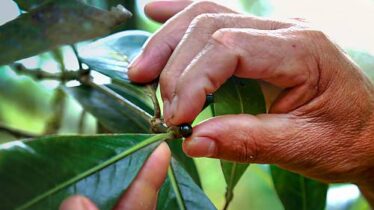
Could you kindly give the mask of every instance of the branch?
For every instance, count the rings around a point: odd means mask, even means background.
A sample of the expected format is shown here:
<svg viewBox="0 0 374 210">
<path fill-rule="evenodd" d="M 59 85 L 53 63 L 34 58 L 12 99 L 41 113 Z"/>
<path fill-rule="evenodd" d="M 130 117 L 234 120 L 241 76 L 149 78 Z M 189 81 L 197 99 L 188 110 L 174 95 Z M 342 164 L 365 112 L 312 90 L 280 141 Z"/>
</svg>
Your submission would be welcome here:
<svg viewBox="0 0 374 210">
<path fill-rule="evenodd" d="M 88 70 L 70 71 L 65 71 L 61 73 L 51 73 L 44 71 L 40 69 L 28 69 L 21 64 L 16 63 L 11 65 L 15 72 L 19 74 L 26 75 L 38 80 L 50 79 L 51 80 L 65 81 L 78 80 L 82 77 L 89 73 L 89 71 Z"/>
<path fill-rule="evenodd" d="M 16 137 L 17 138 L 31 138 L 36 137 L 39 135 L 32 134 L 25 131 L 22 131 L 17 129 L 11 128 L 7 126 L 0 123 L 0 131 L 4 131 L 9 133 Z"/>
</svg>

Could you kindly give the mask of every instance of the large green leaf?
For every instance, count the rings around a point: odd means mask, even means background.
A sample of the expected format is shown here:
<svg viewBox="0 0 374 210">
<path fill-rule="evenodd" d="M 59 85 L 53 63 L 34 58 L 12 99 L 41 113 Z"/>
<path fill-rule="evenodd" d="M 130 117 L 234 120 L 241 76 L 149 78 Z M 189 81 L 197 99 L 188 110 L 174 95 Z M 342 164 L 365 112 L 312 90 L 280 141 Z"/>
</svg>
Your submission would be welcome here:
<svg viewBox="0 0 374 210">
<path fill-rule="evenodd" d="M 24 14 L 0 27 L 0 44 L 1 48 L 5 53 L 0 54 L 0 65 L 31 56 L 64 44 L 72 44 L 77 42 L 94 38 L 108 34 L 116 26 L 120 24 L 127 19 L 131 14 L 123 8 L 116 8 L 109 12 L 89 6 L 76 0 L 54 0 L 46 3 L 36 9 Z"/>
<path fill-rule="evenodd" d="M 264 97 L 262 93 L 261 89 L 257 81 L 253 80 L 243 79 L 233 77 L 227 81 L 219 90 L 214 93 L 214 99 L 213 110 L 215 116 L 221 115 L 232 114 L 253 114 L 253 115 L 266 112 L 266 107 Z M 227 184 L 226 197 L 226 209 L 233 197 L 233 190 L 235 186 L 249 165 L 245 164 L 234 163 L 226 161 L 221 161 L 221 165 L 225 180 Z"/>
<path fill-rule="evenodd" d="M 102 209 L 110 209 L 115 203 L 117 199 L 129 185 L 141 167 L 143 163 L 160 141 L 169 138 L 168 134 L 161 134 L 157 135 L 113 135 L 91 136 L 74 136 L 44 137 L 37 139 L 25 141 L 17 141 L 0 145 L 0 209 L 57 209 L 62 200 L 73 194 L 82 194 L 87 196 L 91 199 Z"/>
<path fill-rule="evenodd" d="M 97 118 L 100 123 L 107 129 L 113 132 L 120 133 L 150 133 L 150 119 L 145 119 L 135 113 L 126 106 L 121 105 L 118 101 L 91 87 L 87 86 L 79 86 L 77 87 L 71 88 L 70 87 L 68 91 L 73 94 L 75 98 L 79 101 L 84 108 Z M 144 108 L 148 105 L 143 103 L 138 97 L 138 106 Z M 113 85 L 110 87 L 114 87 Z M 150 109 L 149 107 L 146 109 Z"/>
<path fill-rule="evenodd" d="M 305 177 L 298 174 L 287 171 L 275 166 L 271 166 L 271 171 L 273 182 L 278 195 L 283 205 L 286 210 L 321 210 L 325 209 L 328 185 Z"/>
</svg>

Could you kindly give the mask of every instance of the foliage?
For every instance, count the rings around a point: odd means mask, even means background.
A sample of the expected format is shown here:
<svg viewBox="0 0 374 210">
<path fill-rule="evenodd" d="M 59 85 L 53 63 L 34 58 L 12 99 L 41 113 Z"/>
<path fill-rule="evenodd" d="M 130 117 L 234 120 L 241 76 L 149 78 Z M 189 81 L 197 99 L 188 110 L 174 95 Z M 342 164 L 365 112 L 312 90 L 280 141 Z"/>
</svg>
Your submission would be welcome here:
<svg viewBox="0 0 374 210">
<path fill-rule="evenodd" d="M 5 108 L 0 110 L 0 131 L 4 130 L 18 139 L 0 145 L 0 209 L 55 209 L 67 196 L 79 193 L 91 198 L 101 209 L 110 209 L 125 189 L 129 186 L 146 159 L 158 144 L 163 141 L 167 142 L 172 152 L 172 160 L 168 175 L 159 193 L 157 209 L 216 209 L 201 187 L 200 175 L 193 159 L 186 156 L 181 149 L 181 141 L 174 131 L 157 122 L 162 118 L 156 94 L 157 83 L 141 86 L 131 83 L 126 75 L 129 62 L 138 54 L 150 34 L 143 31 L 129 30 L 101 38 L 116 31 L 129 16 L 128 12 L 119 6 L 109 12 L 104 10 L 123 2 L 136 16 L 134 1 L 107 0 L 88 0 L 84 1 L 68 0 L 15 0 L 25 13 L 14 20 L 0 27 L 0 44 L 6 53 L 0 54 L 0 64 L 9 66 L 0 67 L 0 89 L 5 90 L 0 92 L 1 99 L 9 98 L 9 102 L 16 100 L 20 106 L 18 110 L 32 113 L 23 117 L 29 122 L 36 118 L 33 112 L 40 113 L 45 117 L 37 123 L 39 129 L 26 130 L 21 126 L 15 126 L 2 115 Z M 273 167 L 271 173 L 276 192 L 286 209 L 322 209 L 325 205 L 327 185 L 314 181 L 293 173 Z M 266 112 L 263 94 L 257 81 L 232 77 L 214 94 L 212 108 L 214 115 L 236 114 L 243 113 L 255 115 Z M 64 113 L 65 105 L 70 103 L 73 96 L 83 109 L 77 126 L 82 133 L 87 113 L 91 114 L 96 120 L 99 133 L 106 134 L 84 135 L 80 133 L 71 135 L 59 135 L 60 119 L 68 114 Z M 229 207 L 234 195 L 234 189 L 249 165 L 221 161 L 222 172 L 227 185 L 225 209 Z M 17 60 L 47 51 L 59 66 L 59 72 L 51 72 L 40 68 L 30 69 Z M 72 43 L 72 49 L 79 63 L 79 70 L 67 70 L 64 61 L 64 54 L 59 47 Z M 46 90 L 42 84 L 47 80 L 59 81 L 56 90 Z M 110 83 L 103 85 L 95 81 L 95 75 L 110 77 Z M 79 81 L 79 85 L 72 87 L 65 84 L 70 81 Z M 11 87 L 19 82 L 26 87 L 21 89 Z M 136 21 L 130 20 L 127 29 L 135 27 Z M 48 103 L 40 105 L 42 99 L 48 98 Z M 32 94 L 25 94 L 25 89 L 30 89 Z M 14 71 L 18 73 L 28 76 L 17 76 Z M 247 195 L 235 195 L 243 198 Z M 23 137 L 31 138 L 22 141 Z M 6 99 L 0 106 L 7 103 Z"/>
</svg>

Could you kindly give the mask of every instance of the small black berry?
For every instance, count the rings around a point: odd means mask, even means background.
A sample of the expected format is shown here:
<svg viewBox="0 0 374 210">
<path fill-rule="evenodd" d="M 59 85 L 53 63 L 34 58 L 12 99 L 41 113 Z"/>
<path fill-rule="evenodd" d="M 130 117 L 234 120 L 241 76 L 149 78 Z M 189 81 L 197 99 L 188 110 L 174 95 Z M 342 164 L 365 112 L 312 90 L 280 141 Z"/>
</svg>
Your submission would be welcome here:
<svg viewBox="0 0 374 210">
<path fill-rule="evenodd" d="M 186 138 L 192 135 L 192 129 L 191 125 L 187 124 L 183 124 L 179 126 L 179 131 L 182 136 Z"/>
</svg>

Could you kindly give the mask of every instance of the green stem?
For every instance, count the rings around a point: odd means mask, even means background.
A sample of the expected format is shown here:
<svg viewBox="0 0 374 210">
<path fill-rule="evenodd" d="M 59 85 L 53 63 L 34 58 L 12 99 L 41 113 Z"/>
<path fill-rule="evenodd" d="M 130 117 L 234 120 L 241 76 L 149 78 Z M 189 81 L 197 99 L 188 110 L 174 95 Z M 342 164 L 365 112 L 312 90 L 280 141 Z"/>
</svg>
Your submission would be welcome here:
<svg viewBox="0 0 374 210">
<path fill-rule="evenodd" d="M 169 133 L 165 133 L 163 134 L 159 134 L 152 137 L 140 143 L 129 149 L 124 151 L 116 156 L 100 164 L 99 164 L 92 168 L 70 179 L 50 190 L 34 198 L 28 202 L 17 208 L 18 209 L 20 210 L 29 208 L 36 203 L 49 196 L 65 188 L 70 185 L 71 185 L 104 168 L 115 163 L 116 162 L 122 159 L 143 148 L 151 144 L 169 139 L 172 135 Z"/>
</svg>

